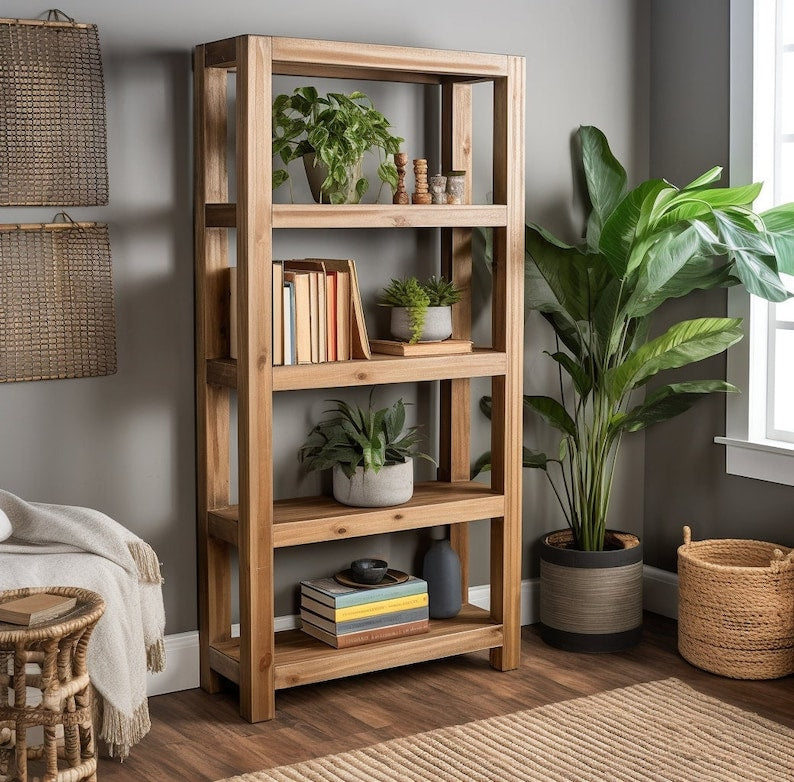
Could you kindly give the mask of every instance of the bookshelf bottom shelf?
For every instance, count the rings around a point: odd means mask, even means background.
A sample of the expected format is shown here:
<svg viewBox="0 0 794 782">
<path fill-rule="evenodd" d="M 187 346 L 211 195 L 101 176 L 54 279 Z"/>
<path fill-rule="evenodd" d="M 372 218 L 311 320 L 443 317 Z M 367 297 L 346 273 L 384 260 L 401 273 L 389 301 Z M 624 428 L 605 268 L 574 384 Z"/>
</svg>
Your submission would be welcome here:
<svg viewBox="0 0 794 782">
<path fill-rule="evenodd" d="M 456 618 L 444 620 L 431 620 L 429 633 L 343 649 L 335 649 L 298 630 L 293 630 L 277 633 L 275 637 L 275 689 L 282 689 L 380 670 L 476 651 L 503 646 L 503 626 L 491 619 L 488 611 L 466 604 Z M 225 677 L 235 681 L 239 680 L 239 638 L 212 646 L 210 656 L 211 667 Z"/>
</svg>

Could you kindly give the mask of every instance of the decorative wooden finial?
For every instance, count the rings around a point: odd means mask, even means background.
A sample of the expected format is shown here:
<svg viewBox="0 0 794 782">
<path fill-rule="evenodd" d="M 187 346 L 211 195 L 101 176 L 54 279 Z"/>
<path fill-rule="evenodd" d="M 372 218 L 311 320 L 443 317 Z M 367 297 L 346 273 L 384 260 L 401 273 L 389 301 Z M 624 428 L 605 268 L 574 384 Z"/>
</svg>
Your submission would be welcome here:
<svg viewBox="0 0 794 782">
<path fill-rule="evenodd" d="M 393 196 L 393 204 L 406 205 L 410 203 L 410 199 L 405 187 L 405 180 L 408 157 L 407 153 L 399 152 L 394 155 L 394 160 L 398 175 L 398 182 L 397 189 Z"/>
<path fill-rule="evenodd" d="M 413 164 L 415 179 L 415 190 L 412 197 L 413 204 L 419 204 L 426 205 L 431 204 L 432 198 L 429 192 L 427 174 L 428 167 L 426 159 L 414 159 Z"/>
</svg>

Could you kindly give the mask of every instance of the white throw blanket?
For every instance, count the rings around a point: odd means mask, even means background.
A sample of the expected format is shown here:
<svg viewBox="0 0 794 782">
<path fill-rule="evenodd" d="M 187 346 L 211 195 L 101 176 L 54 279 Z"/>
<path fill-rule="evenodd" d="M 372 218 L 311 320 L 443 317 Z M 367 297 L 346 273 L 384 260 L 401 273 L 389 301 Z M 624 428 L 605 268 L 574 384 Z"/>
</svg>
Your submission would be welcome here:
<svg viewBox="0 0 794 782">
<path fill-rule="evenodd" d="M 0 543 L 0 590 L 42 586 L 75 586 L 95 591 L 105 599 L 106 609 L 92 636 L 88 652 L 88 670 L 101 707 L 97 736 L 107 744 L 110 754 L 123 758 L 149 732 L 150 724 L 146 694 L 146 671 L 162 671 L 165 666 L 163 636 L 165 623 L 159 562 L 153 548 L 100 511 L 85 508 L 26 502 L 0 489 L 0 507 L 9 517 L 12 529 L 11 537 Z"/>
</svg>

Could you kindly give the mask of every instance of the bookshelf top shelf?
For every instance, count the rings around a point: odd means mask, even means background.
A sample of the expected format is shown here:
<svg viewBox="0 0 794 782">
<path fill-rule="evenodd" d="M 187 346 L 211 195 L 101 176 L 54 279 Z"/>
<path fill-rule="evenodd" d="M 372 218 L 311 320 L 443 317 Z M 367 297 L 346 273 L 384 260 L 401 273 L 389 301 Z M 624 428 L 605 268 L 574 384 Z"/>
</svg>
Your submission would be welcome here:
<svg viewBox="0 0 794 782">
<path fill-rule="evenodd" d="M 413 83 L 441 83 L 445 81 L 480 81 L 506 77 L 508 73 L 508 55 L 386 45 L 266 36 L 241 36 L 205 44 L 205 66 L 233 70 L 237 67 L 238 42 L 243 43 L 248 37 L 261 39 L 270 49 L 273 74 L 292 75 L 406 82 Z"/>
<path fill-rule="evenodd" d="M 414 205 L 406 206 L 386 204 L 350 204 L 340 205 L 318 204 L 273 204 L 271 208 L 272 227 L 277 229 L 294 228 L 381 228 L 466 227 L 505 226 L 507 222 L 507 207 L 503 205 L 434 205 L 426 206 Z M 237 203 L 208 203 L 205 208 L 205 222 L 207 227 L 235 227 L 237 222 Z"/>
</svg>

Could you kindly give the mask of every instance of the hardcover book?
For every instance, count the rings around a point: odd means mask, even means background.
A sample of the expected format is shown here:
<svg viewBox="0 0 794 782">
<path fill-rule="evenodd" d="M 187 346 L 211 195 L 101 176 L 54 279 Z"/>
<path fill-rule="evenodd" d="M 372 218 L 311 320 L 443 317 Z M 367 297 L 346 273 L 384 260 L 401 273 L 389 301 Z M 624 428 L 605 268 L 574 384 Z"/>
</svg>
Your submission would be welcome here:
<svg viewBox="0 0 794 782">
<path fill-rule="evenodd" d="M 338 608 L 376 602 L 409 595 L 414 595 L 427 592 L 427 582 L 415 576 L 410 576 L 406 581 L 382 587 L 366 589 L 346 586 L 339 583 L 332 578 L 325 578 L 302 581 L 301 586 L 302 594 L 331 607 Z"/>
<path fill-rule="evenodd" d="M 427 633 L 429 629 L 429 619 L 417 621 L 353 633 L 338 636 L 327 632 L 313 625 L 303 624 L 303 631 L 335 648 L 346 648 Z"/>
<path fill-rule="evenodd" d="M 301 596 L 301 606 L 316 614 L 338 623 L 372 616 L 389 614 L 428 606 L 428 595 L 426 591 L 417 594 L 364 603 L 337 608 L 331 607 L 311 598 L 304 592 Z"/>
<path fill-rule="evenodd" d="M 325 618 L 302 608 L 300 614 L 302 624 L 310 624 L 335 635 L 342 635 L 418 621 L 429 618 L 429 607 L 425 605 L 421 607 L 364 617 L 347 621 L 336 622 Z"/>
<path fill-rule="evenodd" d="M 72 609 L 76 604 L 76 598 L 46 593 L 39 593 L 0 604 L 0 621 L 25 626 L 50 620 L 56 618 Z"/>
</svg>

